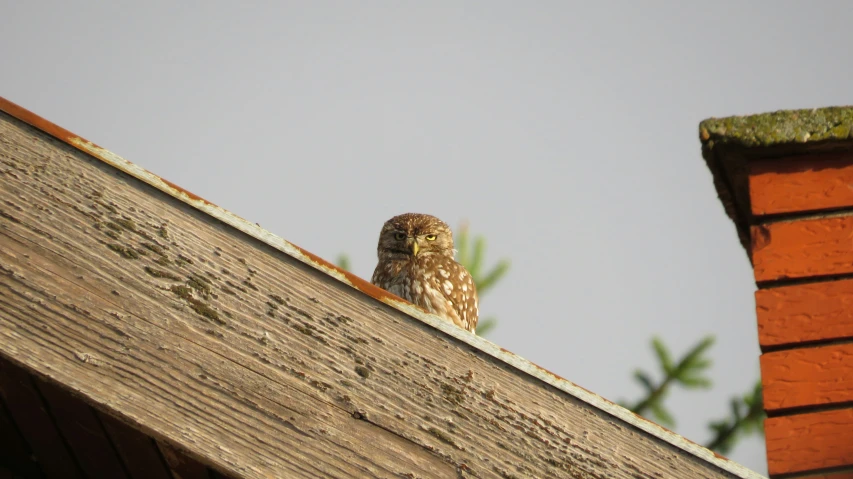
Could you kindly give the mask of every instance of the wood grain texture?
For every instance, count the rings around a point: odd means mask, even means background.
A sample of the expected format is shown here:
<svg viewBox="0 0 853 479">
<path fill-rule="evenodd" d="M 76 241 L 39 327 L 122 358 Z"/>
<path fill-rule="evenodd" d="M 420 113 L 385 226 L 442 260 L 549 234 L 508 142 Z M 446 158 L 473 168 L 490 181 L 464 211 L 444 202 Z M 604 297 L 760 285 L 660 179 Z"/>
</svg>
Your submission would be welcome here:
<svg viewBox="0 0 853 479">
<path fill-rule="evenodd" d="M 839 344 L 780 351 L 762 354 L 760 359 L 765 411 L 772 412 L 783 409 L 822 405 L 831 405 L 853 401 L 853 344 Z"/>
<path fill-rule="evenodd" d="M 792 345 L 798 343 L 845 339 L 853 337 L 853 279 L 795 285 L 757 290 L 755 294 L 759 342 L 762 347 Z"/>
<path fill-rule="evenodd" d="M 2 340 L 28 362 L 41 361 L 57 370 L 62 358 L 74 365 L 95 365 L 97 374 L 85 374 L 85 369 L 69 371 L 67 380 L 80 386 L 75 391 L 101 395 L 108 405 L 115 399 L 108 391 L 121 393 L 123 407 L 113 409 L 114 413 L 135 419 L 141 415 L 160 427 L 179 425 L 165 440 L 181 444 L 199 442 L 216 452 L 213 464 L 233 473 L 251 476 L 254 469 L 288 477 L 384 477 L 393 471 L 390 457 L 371 475 L 374 464 L 367 458 L 383 447 L 409 453 L 415 461 L 400 461 L 420 476 L 422 462 L 440 471 L 447 465 L 427 452 L 420 457 L 402 439 L 375 434 L 365 421 L 354 421 L 344 410 L 337 412 L 326 402 L 307 391 L 300 392 L 274 384 L 267 384 L 268 379 L 234 364 L 227 357 L 236 353 L 222 349 L 212 359 L 208 347 L 175 336 L 181 333 L 197 340 L 216 331 L 204 320 L 193 326 L 202 329 L 195 336 L 168 311 L 160 328 L 149 330 L 149 323 L 134 323 L 133 308 L 113 309 L 107 304 L 98 304 L 96 294 L 80 302 L 92 293 L 71 283 L 50 283 L 52 274 L 38 267 L 41 277 L 31 272 L 30 277 L 39 279 L 39 290 L 9 290 L 0 285 L 0 311 L 9 312 L 0 316 L 0 330 L 12 323 L 17 325 L 16 332 L 29 331 L 46 341 L 63 343 L 60 356 L 33 347 L 25 349 L 24 336 L 13 335 Z M 29 294 L 48 305 L 46 291 L 59 291 L 59 311 L 47 308 L 34 318 L 25 310 L 12 308 L 7 298 Z M 0 266 L 11 265 L 9 253 L 21 257 L 29 253 L 6 241 L 0 253 Z M 302 443 L 315 435 L 321 444 L 307 454 L 300 450 Z M 78 330 L 61 319 L 75 316 L 62 309 L 84 312 L 76 321 L 82 329 Z M 256 443 L 266 436 L 278 437 L 274 447 L 258 449 Z M 49 268 L 63 261 L 58 257 L 39 264 Z M 45 337 L 44 324 L 57 332 L 57 338 Z M 141 308 L 138 314 L 149 317 L 158 313 Z M 337 440 L 337 444 L 323 444 L 326 434 Z M 114 348 L 109 350 L 100 338 L 109 338 Z M 260 342 L 260 335 L 242 340 Z M 242 462 L 253 455 L 253 461 Z M 102 374 L 112 369 L 114 374 Z"/>
<path fill-rule="evenodd" d="M 749 187 L 751 208 L 754 215 L 762 215 L 821 210 L 853 206 L 853 151 L 848 150 L 817 154 L 752 161 L 749 165 Z"/>
<path fill-rule="evenodd" d="M 755 280 L 759 282 L 786 279 L 853 273 L 853 216 L 837 216 L 831 217 L 782 222 L 751 226 L 751 241 L 754 272 Z"/>
<path fill-rule="evenodd" d="M 765 420 L 765 427 L 768 467 L 770 476 L 845 466 L 853 466 L 853 408 L 770 418 Z"/>
<path fill-rule="evenodd" d="M 104 411 L 121 417 L 152 437 L 185 447 L 190 455 L 234 477 L 696 477 L 735 477 L 631 426 L 359 292 L 92 159 L 4 115 L 0 131 L 0 353 L 52 380 L 57 380 Z"/>
</svg>

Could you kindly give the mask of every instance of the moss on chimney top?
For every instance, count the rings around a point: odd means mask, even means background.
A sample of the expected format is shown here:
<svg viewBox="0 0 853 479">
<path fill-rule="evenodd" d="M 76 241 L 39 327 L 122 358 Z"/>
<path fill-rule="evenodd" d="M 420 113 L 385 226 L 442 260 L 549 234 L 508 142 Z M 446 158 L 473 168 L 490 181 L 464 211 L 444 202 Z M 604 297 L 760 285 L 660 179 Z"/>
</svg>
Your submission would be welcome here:
<svg viewBox="0 0 853 479">
<path fill-rule="evenodd" d="M 746 147 L 756 147 L 795 143 L 853 139 L 853 106 L 795 110 L 786 110 L 746 116 L 735 116 L 723 118 L 709 118 L 700 123 L 699 132 L 702 143 L 710 147 L 717 143 L 735 144 Z"/>
</svg>

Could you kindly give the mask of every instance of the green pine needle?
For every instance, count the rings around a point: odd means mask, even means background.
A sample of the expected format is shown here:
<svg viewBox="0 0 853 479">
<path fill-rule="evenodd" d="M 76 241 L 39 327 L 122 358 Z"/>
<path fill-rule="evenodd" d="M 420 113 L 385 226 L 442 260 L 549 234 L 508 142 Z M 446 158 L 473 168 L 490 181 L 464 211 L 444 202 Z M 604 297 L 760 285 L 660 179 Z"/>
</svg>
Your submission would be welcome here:
<svg viewBox="0 0 853 479">
<path fill-rule="evenodd" d="M 660 338 L 654 337 L 652 340 L 652 345 L 655 352 L 657 356 L 658 360 L 666 374 L 672 374 L 673 369 L 673 365 L 672 358 L 668 350 Z"/>
<path fill-rule="evenodd" d="M 651 378 L 643 371 L 638 369 L 634 372 L 634 376 L 637 381 L 646 389 L 646 391 L 650 393 L 654 391 L 655 387 L 652 382 Z"/>
<path fill-rule="evenodd" d="M 335 263 L 338 267 L 346 271 L 350 271 L 351 263 L 349 258 L 346 254 L 342 253 L 337 256 Z"/>
<path fill-rule="evenodd" d="M 483 337 L 487 335 L 496 327 L 497 323 L 496 319 L 493 317 L 489 317 L 479 321 L 476 328 L 476 335 Z"/>
</svg>

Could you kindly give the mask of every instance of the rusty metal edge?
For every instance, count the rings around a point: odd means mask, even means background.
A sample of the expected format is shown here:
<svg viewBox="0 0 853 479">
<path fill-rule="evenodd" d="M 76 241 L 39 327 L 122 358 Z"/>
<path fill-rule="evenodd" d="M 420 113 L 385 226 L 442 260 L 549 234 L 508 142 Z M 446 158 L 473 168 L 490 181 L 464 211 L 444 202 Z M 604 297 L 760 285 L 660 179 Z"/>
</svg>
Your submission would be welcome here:
<svg viewBox="0 0 853 479">
<path fill-rule="evenodd" d="M 0 96 L 0 110 L 13 117 L 209 215 L 348 285 L 473 347 L 533 377 L 679 449 L 738 477 L 746 479 L 766 479 L 765 477 L 632 412 L 484 339 L 455 326 L 387 292 L 317 256 L 210 202 L 180 187 L 101 147 L 66 130 Z"/>
</svg>

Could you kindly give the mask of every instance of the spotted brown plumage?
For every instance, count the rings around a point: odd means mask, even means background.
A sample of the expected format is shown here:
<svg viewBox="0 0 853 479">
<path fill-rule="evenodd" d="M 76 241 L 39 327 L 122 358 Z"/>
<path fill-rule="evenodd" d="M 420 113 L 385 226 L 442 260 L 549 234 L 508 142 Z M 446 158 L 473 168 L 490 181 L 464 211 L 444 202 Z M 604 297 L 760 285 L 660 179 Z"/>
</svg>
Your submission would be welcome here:
<svg viewBox="0 0 853 479">
<path fill-rule="evenodd" d="M 424 214 L 406 213 L 392 218 L 383 225 L 377 246 L 378 262 L 371 281 L 375 285 L 419 306 L 474 334 L 478 320 L 478 297 L 473 279 L 466 269 L 454 260 L 453 236 L 448 225 L 436 217 Z"/>
</svg>

